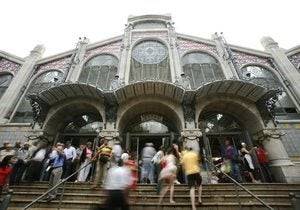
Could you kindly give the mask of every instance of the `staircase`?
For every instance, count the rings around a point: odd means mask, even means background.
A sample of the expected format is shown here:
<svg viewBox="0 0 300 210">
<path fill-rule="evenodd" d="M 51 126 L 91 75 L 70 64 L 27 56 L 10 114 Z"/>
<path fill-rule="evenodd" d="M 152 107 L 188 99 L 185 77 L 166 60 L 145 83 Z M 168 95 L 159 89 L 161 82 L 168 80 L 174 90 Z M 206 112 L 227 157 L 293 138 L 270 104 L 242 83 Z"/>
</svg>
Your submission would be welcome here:
<svg viewBox="0 0 300 210">
<path fill-rule="evenodd" d="M 200 209 L 218 210 L 222 209 L 231 210 L 240 209 L 239 200 L 241 204 L 242 209 L 267 209 L 243 190 L 238 190 L 239 198 L 238 200 L 235 188 L 233 184 L 219 184 L 213 185 L 209 185 L 204 185 L 203 190 L 202 199 L 203 203 Z M 131 210 L 151 210 L 155 209 L 170 210 L 191 210 L 188 187 L 185 185 L 176 185 L 175 190 L 175 198 L 176 204 L 174 205 L 169 204 L 169 194 L 165 199 L 163 204 L 158 207 L 158 197 L 154 185 L 139 185 L 137 190 L 130 192 L 130 202 Z M 103 189 L 91 189 L 91 185 L 87 183 L 67 183 L 61 205 L 61 210 L 67 210 L 92 209 L 100 205 L 105 201 L 106 197 L 105 193 Z M 269 204 L 275 209 L 285 210 L 289 209 L 293 209 L 289 196 L 289 192 L 300 193 L 300 184 L 244 184 L 248 189 Z M 46 182 L 39 182 L 34 184 L 24 183 L 21 185 L 12 187 L 14 193 L 10 205 L 9 210 L 20 210 L 27 204 L 47 190 L 48 186 Z M 29 209 L 42 210 L 46 210 L 57 209 L 60 200 L 56 200 L 48 203 L 42 200 L 35 204 Z"/>
</svg>

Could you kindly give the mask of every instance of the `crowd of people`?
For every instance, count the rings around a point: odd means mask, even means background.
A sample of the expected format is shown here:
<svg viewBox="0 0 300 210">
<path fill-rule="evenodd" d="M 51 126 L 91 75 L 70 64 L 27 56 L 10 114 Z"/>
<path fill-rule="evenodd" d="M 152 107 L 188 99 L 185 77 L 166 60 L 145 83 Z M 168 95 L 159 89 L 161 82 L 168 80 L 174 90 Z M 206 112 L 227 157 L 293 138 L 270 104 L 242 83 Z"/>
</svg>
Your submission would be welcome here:
<svg viewBox="0 0 300 210">
<path fill-rule="evenodd" d="M 22 143 L 17 141 L 14 147 L 9 142 L 5 142 L 2 148 L 0 148 L 0 183 L 1 191 L 11 185 L 16 185 L 23 181 L 31 182 L 38 181 L 48 181 L 50 188 L 57 184 L 60 180 L 67 178 L 68 181 L 81 182 L 92 182 L 91 188 L 103 187 L 107 190 L 108 195 L 107 205 L 111 207 L 120 207 L 123 209 L 128 209 L 128 189 L 136 189 L 138 181 L 141 183 L 146 183 L 157 184 L 157 192 L 160 196 L 159 203 L 162 203 L 164 198 L 168 191 L 170 191 L 169 202 L 174 204 L 174 185 L 182 183 L 189 185 L 192 206 L 192 210 L 196 209 L 195 198 L 195 190 L 198 189 L 198 203 L 201 204 L 202 180 L 200 169 L 201 163 L 199 151 L 191 147 L 187 147 L 180 149 L 176 143 L 167 148 L 161 146 L 157 152 L 152 143 L 146 143 L 139 156 L 136 151 L 132 152 L 123 150 L 119 141 L 114 141 L 114 145 L 110 145 L 107 139 L 101 138 L 98 146 L 94 145 L 89 141 L 85 144 L 80 144 L 78 148 L 75 148 L 70 141 L 64 143 L 57 143 L 53 146 L 48 145 L 45 141 L 20 144 Z M 257 182 L 252 152 L 255 152 L 257 161 L 264 176 L 265 181 L 269 182 L 273 181 L 268 162 L 267 154 L 262 145 L 254 147 L 250 150 L 246 144 L 242 143 L 238 149 L 232 145 L 230 140 L 226 138 L 224 156 L 220 163 L 214 163 L 220 165 L 223 172 L 228 174 L 239 182 L 248 181 Z M 211 183 L 226 182 L 226 178 L 214 171 L 210 177 Z M 47 195 L 46 199 L 50 201 L 56 198 L 58 191 L 54 190 Z"/>
</svg>

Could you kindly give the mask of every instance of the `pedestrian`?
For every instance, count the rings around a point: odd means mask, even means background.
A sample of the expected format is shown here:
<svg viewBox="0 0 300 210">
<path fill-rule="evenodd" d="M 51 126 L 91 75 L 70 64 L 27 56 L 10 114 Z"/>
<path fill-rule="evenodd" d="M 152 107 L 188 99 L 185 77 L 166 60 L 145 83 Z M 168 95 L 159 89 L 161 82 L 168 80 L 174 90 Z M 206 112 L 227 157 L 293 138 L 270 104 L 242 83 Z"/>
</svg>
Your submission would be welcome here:
<svg viewBox="0 0 300 210">
<path fill-rule="evenodd" d="M 96 188 L 98 185 L 102 186 L 106 177 L 107 171 L 109 167 L 111 158 L 112 156 L 112 146 L 111 148 L 108 144 L 108 140 L 104 138 L 102 138 L 101 140 L 100 138 L 101 145 L 98 149 L 96 154 L 93 160 L 98 160 L 99 158 L 99 163 L 96 169 L 96 174 L 92 188 Z"/>
<path fill-rule="evenodd" d="M 133 190 L 135 190 L 137 188 L 138 174 L 138 168 L 137 163 L 134 159 L 134 156 L 130 154 L 131 153 L 127 151 L 127 152 L 122 154 L 121 158 L 123 162 L 124 166 L 125 166 L 130 170 L 131 174 L 132 184 L 130 185 L 130 189 Z"/>
<path fill-rule="evenodd" d="M 269 182 L 269 183 L 273 182 L 273 179 L 269 164 L 269 160 L 267 156 L 268 154 L 265 150 L 262 144 L 260 143 L 257 148 L 255 148 L 256 153 L 257 155 L 258 161 L 261 167 L 262 172 L 265 182 Z"/>
<path fill-rule="evenodd" d="M 62 145 L 58 145 L 57 147 L 54 147 L 50 155 L 51 165 L 49 169 L 51 172 L 49 182 L 49 189 L 58 184 L 62 176 L 63 170 L 63 166 L 66 159 L 65 156 L 64 150 Z M 58 189 L 57 187 L 56 189 L 49 192 L 47 198 L 46 198 L 48 202 L 56 198 Z"/>
<path fill-rule="evenodd" d="M 92 148 L 92 144 L 91 142 L 87 142 L 86 147 L 84 148 L 80 158 L 80 169 L 81 169 L 78 174 L 77 181 L 80 182 L 84 182 L 86 181 L 89 174 L 90 173 L 91 165 L 90 163 L 92 159 L 92 152 L 93 154 Z"/>
<path fill-rule="evenodd" d="M 30 181 L 37 181 L 40 179 L 41 173 L 43 166 L 44 161 L 48 156 L 50 152 L 49 151 L 47 147 L 47 143 L 43 141 L 38 143 L 38 149 L 36 149 L 33 153 L 29 162 L 29 163 L 28 167 L 26 171 L 25 180 Z"/>
<path fill-rule="evenodd" d="M 161 181 L 159 179 L 159 175 L 161 171 L 162 167 L 161 169 L 161 160 L 163 159 L 164 155 L 164 148 L 162 144 L 160 148 L 159 149 L 159 150 L 152 159 L 152 163 L 154 164 L 155 172 L 155 180 L 157 184 L 157 194 L 159 194 L 161 189 Z"/>
<path fill-rule="evenodd" d="M 245 171 L 248 172 L 249 175 L 251 179 L 252 183 L 257 183 L 256 179 L 255 181 L 254 172 L 254 168 L 255 170 L 254 166 L 251 155 L 250 156 L 250 151 L 247 150 L 247 146 L 246 143 L 242 142 L 241 145 L 241 147 L 240 152 L 243 158 L 243 163 L 245 167 Z"/>
<path fill-rule="evenodd" d="M 8 143 L 6 145 L 5 143 L 3 150 L 0 151 L 0 163 L 4 158 L 5 157 L 10 155 L 14 156 L 15 155 L 15 151 L 12 145 L 13 144 Z"/>
<path fill-rule="evenodd" d="M 107 177 L 105 184 L 105 188 L 107 191 L 108 197 L 105 206 L 107 210 L 116 210 L 120 208 L 122 210 L 129 210 L 128 197 L 128 189 L 132 182 L 130 170 L 127 167 L 123 166 L 123 162 L 120 159 L 117 165 L 112 167 L 108 170 Z"/>
<path fill-rule="evenodd" d="M 24 173 L 28 165 L 27 164 L 30 158 L 28 148 L 29 150 L 29 144 L 30 143 L 26 142 L 16 151 L 16 156 L 18 160 L 16 164 L 15 163 L 13 172 L 14 171 L 11 177 L 10 182 L 12 184 L 19 184 L 21 181 Z"/>
<path fill-rule="evenodd" d="M 76 149 L 71 145 L 71 141 L 67 141 L 65 145 L 64 152 L 66 158 L 63 170 L 63 174 L 62 176 L 63 178 L 67 178 L 69 176 L 73 173 L 74 165 L 74 160 L 75 160 L 77 155 L 76 153 Z"/>
<path fill-rule="evenodd" d="M 182 165 L 184 169 L 190 191 L 190 197 L 192 206 L 192 210 L 196 210 L 195 197 L 195 187 L 197 187 L 198 191 L 198 202 L 200 206 L 202 203 L 201 195 L 202 193 L 202 178 L 200 174 L 200 167 L 199 158 L 198 154 L 189 147 L 182 158 Z"/>
<path fill-rule="evenodd" d="M 122 152 L 122 148 L 119 141 L 115 141 L 114 145 L 113 146 L 113 152 L 112 150 L 113 154 L 113 159 L 115 163 L 118 163 L 121 158 Z"/>
<path fill-rule="evenodd" d="M 153 143 L 146 143 L 145 146 L 142 151 L 142 163 L 141 176 L 141 180 L 143 183 L 147 183 L 149 180 L 152 185 L 154 182 L 154 165 L 151 161 L 156 153 L 156 151 L 153 146 Z"/>
<path fill-rule="evenodd" d="M 0 196 L 2 193 L 2 191 L 7 190 L 9 186 L 9 181 L 11 173 L 12 175 L 13 169 L 13 165 L 17 162 L 17 158 L 15 156 L 11 155 L 6 155 L 8 156 L 5 156 L 0 164 Z"/>
<path fill-rule="evenodd" d="M 176 158 L 174 154 L 176 153 L 176 152 L 173 146 L 167 151 L 167 155 L 163 157 L 162 161 L 164 166 L 160 173 L 159 180 L 162 181 L 163 184 L 167 184 L 161 191 L 160 197 L 159 200 L 159 204 L 161 204 L 163 200 L 164 197 L 169 189 L 170 189 L 170 203 L 173 204 L 175 203 L 174 198 L 173 200 L 174 194 L 174 183 L 176 179 L 177 169 L 176 162 Z"/>
<path fill-rule="evenodd" d="M 226 139 L 224 143 L 225 143 L 225 163 L 228 163 L 230 166 L 230 173 L 231 177 L 233 177 L 236 181 L 241 182 L 242 182 L 242 178 L 241 178 L 239 165 L 240 161 L 238 155 L 239 157 L 239 155 L 237 151 L 231 144 L 229 139 Z"/>
</svg>

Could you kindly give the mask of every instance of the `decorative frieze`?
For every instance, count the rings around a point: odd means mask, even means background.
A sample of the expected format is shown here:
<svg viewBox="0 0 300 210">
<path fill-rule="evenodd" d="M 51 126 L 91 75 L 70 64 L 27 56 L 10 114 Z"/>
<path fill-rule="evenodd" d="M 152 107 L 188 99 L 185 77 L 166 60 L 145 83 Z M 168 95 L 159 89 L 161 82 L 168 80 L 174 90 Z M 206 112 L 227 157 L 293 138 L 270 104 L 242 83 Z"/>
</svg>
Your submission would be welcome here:
<svg viewBox="0 0 300 210">
<path fill-rule="evenodd" d="M 198 42 L 186 39 L 180 38 L 178 38 L 177 41 L 178 49 L 180 56 L 181 56 L 187 52 L 193 50 L 203 50 L 207 51 L 211 53 L 217 57 L 218 57 L 218 55 L 217 50 L 215 46 L 200 42 Z"/>
<path fill-rule="evenodd" d="M 300 70 L 300 53 L 297 53 L 293 55 L 288 57 L 291 62 L 298 70 L 299 72 Z"/>
<path fill-rule="evenodd" d="M 122 41 L 119 41 L 98 47 L 88 50 L 87 51 L 84 57 L 86 58 L 90 58 L 98 54 L 105 53 L 112 54 L 116 56 L 118 58 L 120 57 L 120 53 L 122 44 Z"/>
<path fill-rule="evenodd" d="M 0 58 L 0 72 L 10 72 L 14 74 L 16 74 L 19 69 L 20 69 L 21 65 L 17 63 L 11 61 L 4 58 Z"/>
<path fill-rule="evenodd" d="M 247 64 L 251 64 L 255 63 L 264 65 L 269 67 L 272 68 L 272 64 L 270 63 L 269 58 L 246 53 L 232 50 L 233 54 L 233 58 L 235 59 L 236 64 L 239 70 L 242 66 L 243 66 Z"/>
</svg>

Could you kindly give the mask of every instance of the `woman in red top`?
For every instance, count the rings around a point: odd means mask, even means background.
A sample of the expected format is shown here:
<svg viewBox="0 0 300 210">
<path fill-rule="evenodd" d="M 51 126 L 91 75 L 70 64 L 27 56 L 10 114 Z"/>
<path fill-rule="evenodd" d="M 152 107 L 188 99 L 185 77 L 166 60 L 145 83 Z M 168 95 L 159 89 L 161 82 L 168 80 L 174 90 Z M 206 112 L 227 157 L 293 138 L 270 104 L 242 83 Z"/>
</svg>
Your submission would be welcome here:
<svg viewBox="0 0 300 210">
<path fill-rule="evenodd" d="M 0 195 L 2 194 L 2 190 L 7 189 L 8 187 L 9 179 L 13 169 L 13 166 L 11 166 L 17 162 L 17 158 L 16 157 L 12 155 L 7 155 L 9 156 L 5 156 L 0 164 Z"/>
</svg>

